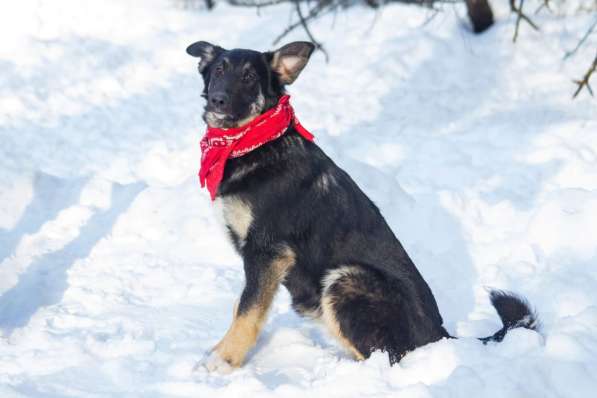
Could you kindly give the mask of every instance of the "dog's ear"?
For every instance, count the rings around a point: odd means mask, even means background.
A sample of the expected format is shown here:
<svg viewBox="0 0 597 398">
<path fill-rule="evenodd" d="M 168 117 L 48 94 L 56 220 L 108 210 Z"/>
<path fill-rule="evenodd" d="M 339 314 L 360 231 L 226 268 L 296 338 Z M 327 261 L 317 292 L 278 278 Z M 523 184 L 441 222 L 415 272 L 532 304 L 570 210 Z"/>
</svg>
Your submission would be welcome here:
<svg viewBox="0 0 597 398">
<path fill-rule="evenodd" d="M 199 66 L 198 68 L 201 73 L 205 68 L 208 65 L 215 59 L 223 52 L 226 51 L 220 47 L 204 41 L 199 41 L 194 43 L 187 47 L 186 52 L 191 56 L 200 58 Z"/>
<path fill-rule="evenodd" d="M 278 75 L 282 84 L 292 84 L 306 65 L 315 48 L 313 44 L 309 42 L 292 42 L 273 52 L 271 59 L 271 67 Z"/>
</svg>

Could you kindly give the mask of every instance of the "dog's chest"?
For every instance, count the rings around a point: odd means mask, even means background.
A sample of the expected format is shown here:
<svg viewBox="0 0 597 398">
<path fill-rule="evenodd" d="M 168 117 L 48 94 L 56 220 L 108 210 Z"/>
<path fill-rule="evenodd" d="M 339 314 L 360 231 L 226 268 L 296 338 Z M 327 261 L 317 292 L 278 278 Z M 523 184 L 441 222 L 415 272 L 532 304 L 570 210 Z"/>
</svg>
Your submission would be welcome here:
<svg viewBox="0 0 597 398">
<path fill-rule="evenodd" d="M 249 233 L 253 220 L 253 216 L 250 204 L 236 196 L 226 196 L 222 198 L 218 198 L 216 204 L 221 210 L 223 221 L 235 239 L 237 244 L 241 247 L 243 246 Z"/>
</svg>

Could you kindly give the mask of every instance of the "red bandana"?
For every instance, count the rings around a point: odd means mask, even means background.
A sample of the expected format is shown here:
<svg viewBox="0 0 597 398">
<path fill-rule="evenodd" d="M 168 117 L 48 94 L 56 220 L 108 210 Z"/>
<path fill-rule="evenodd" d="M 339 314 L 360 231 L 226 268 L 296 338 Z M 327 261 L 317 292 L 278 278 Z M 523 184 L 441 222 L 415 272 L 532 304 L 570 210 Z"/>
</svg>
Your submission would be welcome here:
<svg viewBox="0 0 597 398">
<path fill-rule="evenodd" d="M 223 177 L 225 166 L 227 159 L 239 157 L 283 135 L 291 124 L 299 134 L 309 141 L 313 141 L 314 136 L 305 129 L 296 118 L 292 107 L 289 103 L 290 95 L 283 95 L 275 107 L 260 115 L 246 125 L 237 128 L 225 129 L 208 127 L 206 133 L 200 142 L 202 155 L 199 175 L 201 187 L 207 186 L 212 200 L 215 200 L 218 187 Z"/>
</svg>

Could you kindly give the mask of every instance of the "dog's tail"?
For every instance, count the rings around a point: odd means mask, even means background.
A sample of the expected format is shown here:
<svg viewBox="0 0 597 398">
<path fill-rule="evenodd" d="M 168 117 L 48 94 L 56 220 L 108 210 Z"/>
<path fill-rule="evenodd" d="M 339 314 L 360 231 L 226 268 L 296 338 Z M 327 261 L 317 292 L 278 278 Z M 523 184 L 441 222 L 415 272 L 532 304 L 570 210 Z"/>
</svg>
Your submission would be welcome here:
<svg viewBox="0 0 597 398">
<path fill-rule="evenodd" d="M 493 335 L 479 339 L 485 344 L 489 342 L 501 342 L 509 330 L 520 327 L 532 330 L 537 330 L 539 326 L 538 316 L 530 306 L 526 299 L 510 292 L 499 290 L 492 290 L 490 293 L 490 299 L 492 304 L 496 310 L 503 323 L 503 327 L 495 333 Z"/>
</svg>

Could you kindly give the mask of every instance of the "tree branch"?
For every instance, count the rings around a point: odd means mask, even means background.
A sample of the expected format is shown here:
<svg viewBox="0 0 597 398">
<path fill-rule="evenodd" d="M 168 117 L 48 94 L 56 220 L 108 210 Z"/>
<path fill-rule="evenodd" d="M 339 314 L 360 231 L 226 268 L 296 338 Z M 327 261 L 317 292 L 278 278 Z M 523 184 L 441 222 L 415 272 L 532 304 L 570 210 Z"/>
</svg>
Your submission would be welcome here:
<svg viewBox="0 0 597 398">
<path fill-rule="evenodd" d="M 596 17 L 593 23 L 581 39 L 577 44 L 575 48 L 570 51 L 566 52 L 563 59 L 565 60 L 574 55 L 577 51 L 584 43 L 593 31 L 597 25 L 597 17 Z"/>
<path fill-rule="evenodd" d="M 311 42 L 315 45 L 316 49 L 318 49 L 323 53 L 325 57 L 326 63 L 329 62 L 329 56 L 327 52 L 323 47 L 322 44 L 317 41 L 312 34 L 304 17 L 301 9 L 299 0 L 294 0 L 295 3 L 295 7 L 301 23 Z"/>
<path fill-rule="evenodd" d="M 550 6 L 550 0 L 543 0 L 542 4 L 536 9 L 535 14 L 537 14 L 544 8 L 545 8 L 551 12 L 552 10 Z"/>
<path fill-rule="evenodd" d="M 515 30 L 513 38 L 513 42 L 516 42 L 518 36 L 519 28 L 521 21 L 524 20 L 535 30 L 539 30 L 539 27 L 523 12 L 524 0 L 520 0 L 517 7 L 514 0 L 510 0 L 510 5 L 511 11 L 517 14 L 517 18 L 516 23 Z"/>
<path fill-rule="evenodd" d="M 332 2 L 325 0 L 318 2 L 318 4 L 310 10 L 308 15 L 301 18 L 296 22 L 291 24 L 279 35 L 274 39 L 273 44 L 275 45 L 279 43 L 283 38 L 295 29 L 310 20 L 315 18 L 320 15 L 320 13 Z M 295 6 L 297 6 L 300 0 L 292 0 L 295 2 Z M 329 11 L 335 8 L 335 7 L 331 7 Z M 303 14 L 301 13 L 299 16 Z"/>
<path fill-rule="evenodd" d="M 589 82 L 590 77 L 597 68 L 597 53 L 592 64 L 587 71 L 581 80 L 574 80 L 573 82 L 578 86 L 572 98 L 575 99 L 585 86 L 591 96 L 593 96 L 593 92 Z"/>
<path fill-rule="evenodd" d="M 233 6 L 244 7 L 253 7 L 258 8 L 276 5 L 290 2 L 293 0 L 228 0 L 228 3 Z"/>
</svg>

